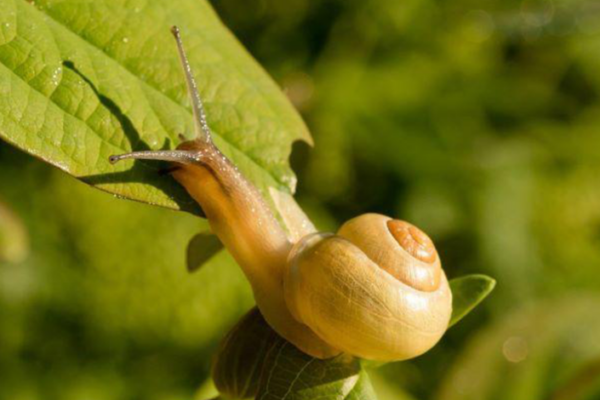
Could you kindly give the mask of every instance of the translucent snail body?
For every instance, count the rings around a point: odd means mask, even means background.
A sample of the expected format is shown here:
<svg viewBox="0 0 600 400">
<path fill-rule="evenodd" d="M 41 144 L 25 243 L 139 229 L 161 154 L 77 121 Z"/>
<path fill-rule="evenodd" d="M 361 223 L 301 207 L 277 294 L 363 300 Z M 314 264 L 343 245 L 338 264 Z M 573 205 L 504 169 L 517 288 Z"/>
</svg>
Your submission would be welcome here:
<svg viewBox="0 0 600 400">
<path fill-rule="evenodd" d="M 173 176 L 201 206 L 213 230 L 243 270 L 252 287 L 257 304 L 265 319 L 274 330 L 301 350 L 317 358 L 330 358 L 343 352 L 363 358 L 385 361 L 407 359 L 423 353 L 437 343 L 447 328 L 451 312 L 451 293 L 436 251 L 428 237 L 412 225 L 375 214 L 367 214 L 346 222 L 337 235 L 314 232 L 313 226 L 301 212 L 286 220 L 297 223 L 287 231 L 301 232 L 305 236 L 299 239 L 287 233 L 279 224 L 259 192 L 214 145 L 194 80 L 177 29 L 173 28 L 193 105 L 197 138 L 181 143 L 176 150 L 137 152 L 111 157 L 111 163 L 126 159 L 144 159 L 165 160 L 173 163 Z"/>
</svg>

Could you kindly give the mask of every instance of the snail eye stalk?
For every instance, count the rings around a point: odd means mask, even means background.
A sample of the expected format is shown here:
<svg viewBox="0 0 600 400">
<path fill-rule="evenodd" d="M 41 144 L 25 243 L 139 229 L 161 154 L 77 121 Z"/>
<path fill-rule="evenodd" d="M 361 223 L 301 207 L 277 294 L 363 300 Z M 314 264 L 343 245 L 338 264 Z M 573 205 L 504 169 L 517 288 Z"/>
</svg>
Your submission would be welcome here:
<svg viewBox="0 0 600 400">
<path fill-rule="evenodd" d="M 167 150 L 163 151 L 142 151 L 110 156 L 109 161 L 112 165 L 122 160 L 129 159 L 158 160 L 165 161 L 169 161 L 182 164 L 189 164 L 200 161 L 198 153 L 190 151 L 176 150 Z"/>
<path fill-rule="evenodd" d="M 172 26 L 171 31 L 175 38 L 186 81 L 188 92 L 192 105 L 195 122 L 196 134 L 196 139 L 205 142 L 209 143 L 212 141 L 210 129 L 208 125 L 202 100 L 199 93 L 196 82 L 193 76 L 189 62 L 181 40 L 180 33 L 178 27 Z"/>
</svg>

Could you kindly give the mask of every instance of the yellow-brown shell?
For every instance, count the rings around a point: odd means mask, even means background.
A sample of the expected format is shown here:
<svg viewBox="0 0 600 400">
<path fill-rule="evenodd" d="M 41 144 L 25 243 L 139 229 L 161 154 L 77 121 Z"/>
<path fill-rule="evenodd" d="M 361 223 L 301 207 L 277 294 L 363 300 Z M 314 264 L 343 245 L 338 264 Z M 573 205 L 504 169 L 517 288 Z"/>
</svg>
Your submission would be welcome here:
<svg viewBox="0 0 600 400">
<path fill-rule="evenodd" d="M 347 222 L 336 235 L 326 234 L 314 234 L 306 237 L 295 246 L 290 255 L 287 272 L 284 281 L 284 290 L 286 303 L 294 317 L 311 328 L 321 339 L 344 352 L 367 359 L 389 361 L 409 359 L 424 353 L 436 344 L 447 329 L 451 314 L 452 297 L 446 277 L 442 269 L 435 248 L 429 247 L 430 240 L 410 224 L 406 226 L 412 238 L 400 235 L 400 240 L 390 230 L 388 224 L 393 219 L 377 214 L 365 214 Z"/>
</svg>

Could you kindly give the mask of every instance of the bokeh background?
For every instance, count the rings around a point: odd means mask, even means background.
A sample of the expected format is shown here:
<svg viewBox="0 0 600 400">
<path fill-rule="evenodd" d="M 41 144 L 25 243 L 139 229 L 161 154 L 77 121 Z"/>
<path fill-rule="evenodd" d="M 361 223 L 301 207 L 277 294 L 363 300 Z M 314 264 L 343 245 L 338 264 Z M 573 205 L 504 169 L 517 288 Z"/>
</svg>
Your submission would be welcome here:
<svg viewBox="0 0 600 400">
<path fill-rule="evenodd" d="M 600 34 L 600 3 L 591 0 L 487 1 L 394 0 L 212 0 L 224 22 L 277 81 L 306 120 L 317 143 L 314 149 L 298 143 L 291 159 L 299 178 L 298 200 L 321 228 L 334 230 L 344 221 L 363 212 L 380 212 L 414 222 L 433 237 L 450 278 L 479 271 L 499 280 L 495 292 L 472 314 L 451 330 L 436 349 L 413 361 L 388 365 L 371 372 L 381 399 L 565 400 L 600 399 Z M 0 400 L 201 399 L 211 393 L 208 376 L 212 354 L 222 334 L 253 304 L 249 288 L 228 254 L 220 254 L 198 272 L 187 273 L 184 255 L 188 240 L 207 225 L 194 217 L 121 200 L 92 189 L 5 144 L 0 144 Z"/>
</svg>

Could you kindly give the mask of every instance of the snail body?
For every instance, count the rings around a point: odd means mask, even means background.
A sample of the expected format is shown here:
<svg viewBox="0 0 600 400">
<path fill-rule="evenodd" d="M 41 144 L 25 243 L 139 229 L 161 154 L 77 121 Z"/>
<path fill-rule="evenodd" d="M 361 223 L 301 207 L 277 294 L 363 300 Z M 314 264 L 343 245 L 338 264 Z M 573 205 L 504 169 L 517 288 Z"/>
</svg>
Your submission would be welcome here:
<svg viewBox="0 0 600 400">
<path fill-rule="evenodd" d="M 317 232 L 304 215 L 292 219 L 304 236 L 298 240 L 283 229 L 258 191 L 213 143 L 199 95 L 177 29 L 173 28 L 193 105 L 197 138 L 179 144 L 176 150 L 135 152 L 111 157 L 112 163 L 126 159 L 149 159 L 171 161 L 174 166 L 172 175 L 202 207 L 212 229 L 240 266 L 251 284 L 257 305 L 265 319 L 276 332 L 304 352 L 321 359 L 336 356 L 342 352 L 368 359 L 386 361 L 408 359 L 424 353 L 437 343 L 447 328 L 450 319 L 452 298 L 447 280 L 432 242 L 425 234 L 412 225 L 377 214 L 366 214 L 353 219 L 342 226 L 337 235 Z"/>
</svg>

